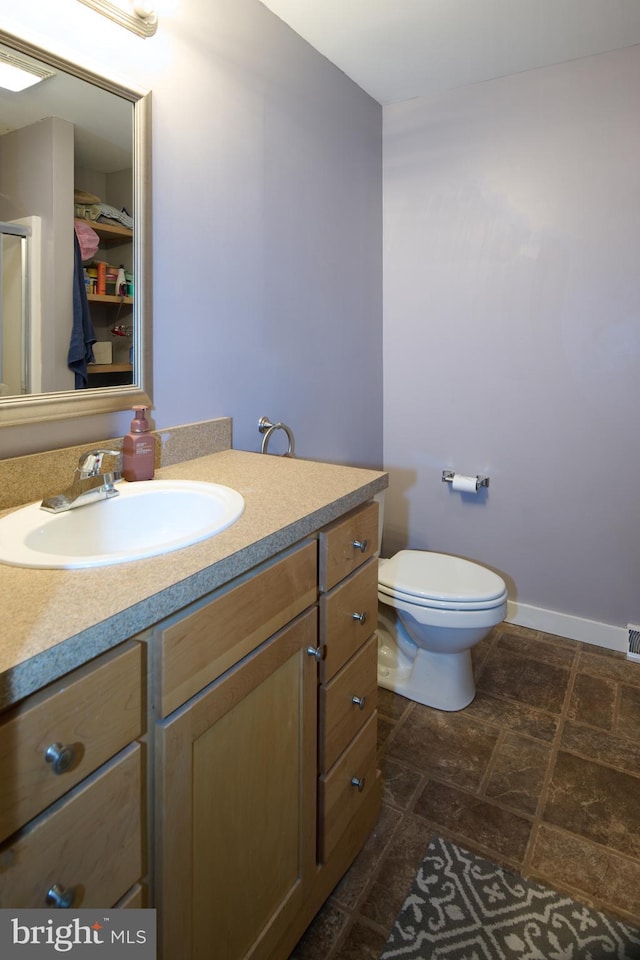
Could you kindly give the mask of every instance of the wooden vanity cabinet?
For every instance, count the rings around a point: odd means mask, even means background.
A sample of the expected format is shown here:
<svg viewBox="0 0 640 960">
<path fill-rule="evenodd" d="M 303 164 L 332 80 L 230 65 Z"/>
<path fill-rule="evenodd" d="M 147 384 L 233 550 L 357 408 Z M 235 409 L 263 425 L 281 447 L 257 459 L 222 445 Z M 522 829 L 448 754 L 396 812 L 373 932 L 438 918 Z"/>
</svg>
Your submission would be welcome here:
<svg viewBox="0 0 640 960">
<path fill-rule="evenodd" d="M 285 960 L 324 901 L 366 841 L 380 812 L 381 782 L 376 763 L 377 619 L 377 504 L 371 503 L 350 513 L 286 554 L 158 627 L 150 641 L 155 661 L 156 902 L 161 960 Z"/>
<path fill-rule="evenodd" d="M 376 758 L 377 505 L 370 503 L 353 511 L 311 537 L 23 701 L 0 716 L 0 907 L 48 907 L 57 896 L 59 907 L 156 907 L 161 960 L 286 960 L 309 923 L 364 844 L 379 814 L 381 794 Z M 151 896 L 146 895 L 146 844 L 151 844 Z M 149 729 L 143 717 L 143 704 L 150 714 Z"/>
<path fill-rule="evenodd" d="M 309 924 L 365 844 L 379 817 L 382 797 L 382 782 L 376 759 L 377 735 L 377 560 L 376 556 L 378 536 L 377 504 L 372 502 L 357 508 L 320 531 L 318 535 L 319 573 L 319 632 L 317 684 L 318 732 L 316 776 L 316 868 L 301 910 L 295 915 L 269 960 L 286 960 Z"/>
<path fill-rule="evenodd" d="M 292 921 L 302 910 L 315 870 L 317 661 L 309 652 L 317 648 L 317 544 L 311 540 L 184 616 L 179 616 L 157 631 L 153 644 L 159 660 L 160 704 L 174 704 L 175 676 L 166 667 L 178 648 L 185 665 L 192 663 L 194 674 L 211 681 L 170 715 L 156 722 L 156 825 L 157 845 L 156 900 L 161 957 L 165 960 L 195 960 L 199 958 L 267 960 Z M 228 665 L 229 651 L 250 646 L 242 661 Z M 186 679 L 178 685 L 186 693 L 192 692 Z"/>
<path fill-rule="evenodd" d="M 145 873 L 144 764 L 142 700 L 142 646 L 129 641 L 21 702 L 0 718 L 0 886 L 0 907 L 47 908 L 53 906 L 112 907 L 127 899 L 133 889 L 142 890 L 140 882 Z"/>
</svg>

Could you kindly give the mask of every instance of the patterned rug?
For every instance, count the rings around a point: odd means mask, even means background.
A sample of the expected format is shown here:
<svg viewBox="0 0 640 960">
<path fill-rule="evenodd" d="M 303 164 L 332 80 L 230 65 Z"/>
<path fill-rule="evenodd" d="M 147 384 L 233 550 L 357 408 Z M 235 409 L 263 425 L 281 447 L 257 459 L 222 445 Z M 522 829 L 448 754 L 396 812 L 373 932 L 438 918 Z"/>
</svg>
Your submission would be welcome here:
<svg viewBox="0 0 640 960">
<path fill-rule="evenodd" d="M 526 880 L 517 875 L 442 839 L 433 839 L 393 928 L 380 960 L 613 960 L 640 960 L 640 931 L 577 902 L 565 895 Z"/>
</svg>

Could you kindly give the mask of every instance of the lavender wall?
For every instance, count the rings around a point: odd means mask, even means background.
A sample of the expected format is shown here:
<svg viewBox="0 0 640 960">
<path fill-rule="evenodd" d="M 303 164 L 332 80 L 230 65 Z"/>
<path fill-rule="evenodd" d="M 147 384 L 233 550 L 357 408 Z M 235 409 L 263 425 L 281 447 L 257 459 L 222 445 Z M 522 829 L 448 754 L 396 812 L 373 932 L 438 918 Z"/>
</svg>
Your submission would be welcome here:
<svg viewBox="0 0 640 960">
<path fill-rule="evenodd" d="M 640 338 L 640 98 L 640 46 L 476 85 L 384 108 L 384 354 L 384 460 L 392 478 L 387 500 L 386 552 L 404 546 L 456 553 L 486 563 L 505 577 L 525 619 L 541 611 L 540 625 L 571 635 L 571 618 L 618 626 L 640 621 L 640 444 L 638 438 Z M 491 475 L 486 497 L 455 493 L 440 480 L 443 468 Z"/>
<path fill-rule="evenodd" d="M 144 41 L 101 18 L 75 0 L 60 0 L 53 14 L 49 0 L 0 0 L 2 25 L 127 82 L 153 91 L 154 293 L 154 416 L 157 427 L 227 415 L 234 418 L 234 447 L 259 450 L 258 418 L 263 414 L 289 423 L 295 430 L 298 456 L 375 466 L 382 463 L 382 108 L 256 0 L 157 0 L 161 23 L 155 37 Z M 126 431 L 130 415 L 85 419 L 56 426 L 2 430 L 0 455 L 6 456 Z"/>
<path fill-rule="evenodd" d="M 478 559 L 503 573 L 520 610 L 552 612 L 616 626 L 638 621 L 640 468 L 637 434 L 639 337 L 638 312 L 640 50 L 636 47 L 385 108 L 385 329 L 384 409 L 385 461 L 393 476 L 387 509 L 386 548 L 407 545 L 445 550 Z M 381 108 L 255 0 L 158 0 L 162 23 L 156 37 L 144 41 L 97 17 L 77 0 L 58 0 L 54 17 L 49 0 L 0 0 L 2 26 L 124 82 L 154 91 L 155 420 L 159 427 L 223 415 L 234 417 L 236 447 L 258 450 L 257 418 L 264 413 L 294 426 L 301 456 L 376 466 L 382 460 L 381 182 Z M 129 417 L 125 413 L 43 427 L 3 429 L 0 455 L 9 456 L 125 432 Z M 443 467 L 492 476 L 486 499 L 456 496 L 439 480 Z"/>
</svg>

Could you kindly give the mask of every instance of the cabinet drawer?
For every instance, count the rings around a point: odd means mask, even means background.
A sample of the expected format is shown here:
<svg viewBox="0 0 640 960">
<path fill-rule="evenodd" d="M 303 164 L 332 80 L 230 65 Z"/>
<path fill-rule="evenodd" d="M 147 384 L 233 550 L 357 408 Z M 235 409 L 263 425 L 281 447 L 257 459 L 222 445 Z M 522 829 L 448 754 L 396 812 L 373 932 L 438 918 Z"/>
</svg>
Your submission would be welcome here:
<svg viewBox="0 0 640 960">
<path fill-rule="evenodd" d="M 0 841 L 8 837 L 141 734 L 142 650 L 137 642 L 81 668 L 7 713 L 0 724 L 0 767 L 5 773 L 0 779 Z M 64 752 L 61 767 L 69 759 L 70 767 L 56 774 L 57 764 L 47 761 L 45 754 L 54 745 L 73 751 L 74 759 Z"/>
<path fill-rule="evenodd" d="M 377 699 L 377 637 L 374 633 L 359 652 L 355 654 L 327 685 L 321 686 L 319 693 L 319 709 L 320 727 L 319 756 L 320 772 L 327 772 L 347 745 L 376 709 Z"/>
<path fill-rule="evenodd" d="M 76 888 L 76 898 L 72 906 L 78 908 L 111 907 L 139 880 L 142 873 L 141 789 L 142 777 L 142 749 L 137 743 L 89 778 L 66 798 L 33 822 L 10 842 L 0 848 L 0 907 L 47 908 L 47 892 L 55 883 L 64 889 Z"/>
<path fill-rule="evenodd" d="M 352 820 L 366 801 L 371 791 L 377 788 L 376 766 L 377 730 L 377 714 L 375 711 L 365 725 L 327 774 L 319 778 L 319 854 L 322 861 L 327 860 Z"/>
<path fill-rule="evenodd" d="M 320 617 L 320 644 L 324 646 L 324 658 L 320 666 L 320 678 L 323 682 L 331 678 L 371 635 L 376 629 L 377 619 L 378 559 L 372 559 L 363 567 L 327 594 L 321 596 L 319 601 Z"/>
<path fill-rule="evenodd" d="M 373 556 L 378 548 L 378 504 L 374 501 L 360 507 L 321 530 L 319 536 L 319 576 L 320 590 L 324 592 L 329 590 Z"/>
<path fill-rule="evenodd" d="M 171 624 L 159 631 L 161 645 L 160 658 L 160 716 L 165 717 L 236 663 L 317 600 L 317 543 L 313 541 L 305 544 L 275 563 L 201 605 L 190 614 L 180 616 Z"/>
</svg>

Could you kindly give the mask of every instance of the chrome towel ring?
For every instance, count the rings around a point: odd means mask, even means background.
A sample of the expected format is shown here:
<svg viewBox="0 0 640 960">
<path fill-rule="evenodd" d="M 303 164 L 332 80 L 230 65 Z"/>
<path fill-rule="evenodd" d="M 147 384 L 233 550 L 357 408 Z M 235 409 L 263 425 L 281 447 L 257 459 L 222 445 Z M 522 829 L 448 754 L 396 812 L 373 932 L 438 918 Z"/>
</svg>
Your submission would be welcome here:
<svg viewBox="0 0 640 960">
<path fill-rule="evenodd" d="M 262 440 L 261 453 L 266 454 L 268 451 L 268 444 L 270 439 L 274 432 L 281 429 L 286 433 L 288 440 L 288 447 L 287 452 L 282 456 L 295 458 L 295 441 L 293 432 L 289 426 L 281 422 L 273 423 L 268 417 L 264 416 L 258 420 L 258 429 L 260 433 L 264 435 Z"/>
</svg>

